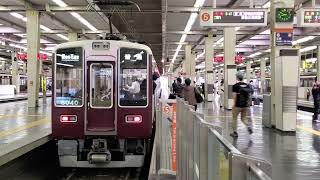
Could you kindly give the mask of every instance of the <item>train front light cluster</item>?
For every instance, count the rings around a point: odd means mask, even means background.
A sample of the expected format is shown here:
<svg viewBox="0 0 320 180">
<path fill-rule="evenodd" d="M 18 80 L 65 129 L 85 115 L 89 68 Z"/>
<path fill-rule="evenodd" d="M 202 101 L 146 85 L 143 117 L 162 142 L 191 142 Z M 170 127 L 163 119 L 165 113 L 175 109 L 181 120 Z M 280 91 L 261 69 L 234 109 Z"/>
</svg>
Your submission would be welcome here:
<svg viewBox="0 0 320 180">
<path fill-rule="evenodd" d="M 76 123 L 77 121 L 77 116 L 75 115 L 61 115 L 60 118 L 60 122 L 63 123 Z"/>
<path fill-rule="evenodd" d="M 135 124 L 140 123 L 142 122 L 142 116 L 140 115 L 127 115 L 125 118 L 126 123 L 137 123 Z"/>
</svg>

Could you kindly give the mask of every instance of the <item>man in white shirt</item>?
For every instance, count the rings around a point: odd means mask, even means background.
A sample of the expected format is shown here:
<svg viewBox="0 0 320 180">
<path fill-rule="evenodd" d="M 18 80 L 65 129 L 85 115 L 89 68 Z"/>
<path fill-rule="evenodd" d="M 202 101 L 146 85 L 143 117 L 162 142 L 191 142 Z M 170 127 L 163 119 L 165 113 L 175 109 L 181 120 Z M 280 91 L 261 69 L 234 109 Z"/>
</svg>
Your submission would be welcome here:
<svg viewBox="0 0 320 180">
<path fill-rule="evenodd" d="M 133 79 L 133 81 L 131 85 L 131 86 L 126 85 L 128 86 L 126 86 L 129 92 L 134 95 L 140 93 L 140 83 L 136 80 L 138 79 Z"/>
</svg>

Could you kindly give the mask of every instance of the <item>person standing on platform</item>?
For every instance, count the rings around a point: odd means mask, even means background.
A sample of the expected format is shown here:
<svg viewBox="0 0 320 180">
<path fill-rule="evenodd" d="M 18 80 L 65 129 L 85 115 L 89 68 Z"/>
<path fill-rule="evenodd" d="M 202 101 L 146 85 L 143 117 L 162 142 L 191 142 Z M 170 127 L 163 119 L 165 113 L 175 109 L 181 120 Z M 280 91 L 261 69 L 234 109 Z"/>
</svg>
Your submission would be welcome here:
<svg viewBox="0 0 320 180">
<path fill-rule="evenodd" d="M 315 78 L 315 83 L 313 85 L 312 90 L 312 94 L 314 102 L 314 108 L 313 121 L 317 121 L 318 119 L 319 112 L 320 106 L 320 84 L 317 80 L 317 78 Z"/>
<path fill-rule="evenodd" d="M 197 89 L 191 85 L 191 81 L 188 77 L 185 81 L 185 87 L 184 87 L 182 92 L 182 96 L 186 102 L 187 101 L 190 104 L 188 105 L 193 105 L 195 108 L 195 112 L 197 109 L 197 101 L 195 95 L 195 93 L 200 93 L 195 91 L 197 91 Z"/>
<path fill-rule="evenodd" d="M 172 84 L 172 93 L 175 94 L 176 92 L 177 84 L 175 79 L 174 82 Z"/>
<path fill-rule="evenodd" d="M 176 89 L 175 92 L 176 90 L 175 95 L 181 98 L 182 96 L 182 94 L 184 87 L 182 84 L 182 80 L 179 76 L 177 79 Z"/>
<path fill-rule="evenodd" d="M 232 128 L 233 132 L 229 135 L 233 137 L 238 137 L 237 128 L 238 121 L 237 120 L 238 115 L 241 114 L 241 120 L 247 127 L 249 134 L 253 133 L 251 125 L 251 123 L 249 124 L 247 119 L 247 115 L 250 105 L 249 101 L 251 96 L 252 93 L 253 95 L 253 90 L 249 84 L 243 82 L 243 74 L 239 72 L 236 75 L 236 76 L 238 83 L 234 84 L 232 89 L 233 95 L 234 104 L 232 110 L 232 119 L 233 117 Z"/>
</svg>

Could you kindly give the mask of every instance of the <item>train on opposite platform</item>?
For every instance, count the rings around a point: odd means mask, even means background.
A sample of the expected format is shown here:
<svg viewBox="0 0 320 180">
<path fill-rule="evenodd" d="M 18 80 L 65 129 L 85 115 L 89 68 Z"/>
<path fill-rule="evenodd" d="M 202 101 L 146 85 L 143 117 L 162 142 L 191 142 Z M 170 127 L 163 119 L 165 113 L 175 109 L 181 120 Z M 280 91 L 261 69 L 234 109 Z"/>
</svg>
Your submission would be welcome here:
<svg viewBox="0 0 320 180">
<path fill-rule="evenodd" d="M 92 168 L 97 167 L 101 168 L 130 167 L 142 167 L 144 163 L 144 159 L 149 150 L 149 140 L 152 134 L 152 67 L 152 52 L 150 48 L 143 44 L 120 40 L 84 40 L 61 44 L 56 47 L 53 66 L 52 111 L 52 136 L 57 141 L 57 145 L 60 164 L 63 167 L 88 167 Z"/>
</svg>

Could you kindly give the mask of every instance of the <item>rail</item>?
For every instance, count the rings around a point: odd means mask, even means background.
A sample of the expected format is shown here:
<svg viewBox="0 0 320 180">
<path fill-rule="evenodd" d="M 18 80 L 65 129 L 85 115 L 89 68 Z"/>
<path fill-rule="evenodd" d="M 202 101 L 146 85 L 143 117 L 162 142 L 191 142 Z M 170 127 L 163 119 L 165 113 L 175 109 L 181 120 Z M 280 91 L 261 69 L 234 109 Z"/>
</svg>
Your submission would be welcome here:
<svg viewBox="0 0 320 180">
<path fill-rule="evenodd" d="M 221 134 L 221 127 L 215 126 L 207 122 L 198 114 L 194 111 L 193 106 L 188 105 L 186 102 L 179 98 L 173 102 L 168 102 L 174 107 L 174 111 L 168 117 L 172 116 L 169 126 L 163 116 L 166 116 L 163 111 L 167 109 L 167 102 L 158 101 L 155 106 L 156 114 L 156 136 L 155 140 L 156 150 L 156 163 L 155 168 L 157 173 L 161 169 L 168 169 L 176 172 L 176 180 L 206 180 L 210 179 L 233 180 L 271 180 L 271 164 L 263 160 L 243 154 L 239 151 L 225 138 Z M 168 152 L 164 146 L 171 144 L 170 148 L 171 153 L 167 156 Z M 164 163 L 163 159 L 170 159 L 170 163 Z M 166 137 L 171 136 L 171 143 Z"/>
</svg>

